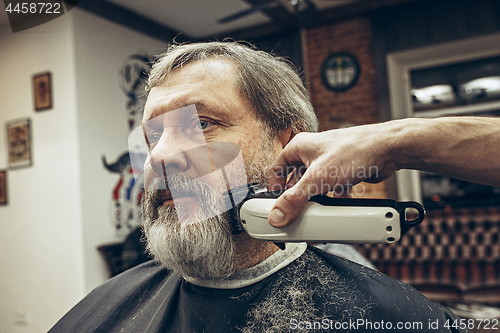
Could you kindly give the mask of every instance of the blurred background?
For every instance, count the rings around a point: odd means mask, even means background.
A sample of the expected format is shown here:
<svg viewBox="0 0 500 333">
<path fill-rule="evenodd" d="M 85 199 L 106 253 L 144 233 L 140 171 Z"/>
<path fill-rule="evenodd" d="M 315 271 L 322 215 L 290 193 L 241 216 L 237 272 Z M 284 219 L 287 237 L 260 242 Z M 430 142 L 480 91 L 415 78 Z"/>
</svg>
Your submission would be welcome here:
<svg viewBox="0 0 500 333">
<path fill-rule="evenodd" d="M 12 30 L 5 7 L 0 13 L 0 333 L 45 332 L 81 298 L 113 275 L 146 259 L 140 237 L 142 192 L 132 175 L 127 143 L 128 134 L 139 125 L 145 97 L 142 92 L 151 61 L 174 41 L 182 42 L 230 39 L 249 42 L 264 50 L 286 57 L 298 68 L 309 91 L 322 130 L 372 123 L 407 117 L 431 117 L 455 115 L 497 115 L 500 111 L 500 1 L 496 0 L 159 0 L 81 0 L 75 7 L 49 22 L 16 32 Z M 354 196 L 419 201 L 430 211 L 425 221 L 396 245 L 359 245 L 359 251 L 383 272 L 413 285 L 433 300 L 452 306 L 456 311 L 469 318 L 500 318 L 500 246 L 498 242 L 500 223 L 500 189 L 427 174 L 405 171 L 380 184 L 356 186 Z M 68 1 L 62 1 L 63 9 L 70 8 Z"/>
</svg>

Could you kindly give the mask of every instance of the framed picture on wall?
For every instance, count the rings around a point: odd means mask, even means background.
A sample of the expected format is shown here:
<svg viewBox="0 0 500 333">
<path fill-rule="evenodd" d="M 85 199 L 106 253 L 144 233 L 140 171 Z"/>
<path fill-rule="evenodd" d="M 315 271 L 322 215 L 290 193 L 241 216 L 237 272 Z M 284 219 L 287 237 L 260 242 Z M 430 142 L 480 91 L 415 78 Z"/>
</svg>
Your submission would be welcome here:
<svg viewBox="0 0 500 333">
<path fill-rule="evenodd" d="M 47 110 L 52 108 L 52 92 L 51 75 L 50 71 L 45 73 L 39 74 L 33 76 L 34 91 L 35 109 L 37 111 Z"/>
<path fill-rule="evenodd" d="M 11 169 L 31 166 L 32 164 L 31 122 L 29 118 L 24 118 L 7 122 L 7 134 L 8 156 L 8 164 Z"/>
<path fill-rule="evenodd" d="M 7 203 L 7 178 L 6 180 L 7 174 L 5 170 L 0 170 L 0 205 L 6 205 Z"/>
</svg>

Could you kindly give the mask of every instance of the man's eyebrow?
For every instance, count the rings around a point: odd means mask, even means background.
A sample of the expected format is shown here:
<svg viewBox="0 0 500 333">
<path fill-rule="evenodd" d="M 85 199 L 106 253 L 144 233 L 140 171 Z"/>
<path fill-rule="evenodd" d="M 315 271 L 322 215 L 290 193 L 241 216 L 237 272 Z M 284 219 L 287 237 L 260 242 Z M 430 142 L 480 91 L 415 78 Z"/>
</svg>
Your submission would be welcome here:
<svg viewBox="0 0 500 333">
<path fill-rule="evenodd" d="M 178 104 L 176 108 L 166 112 L 158 113 L 157 110 L 161 109 L 161 106 L 153 111 L 149 117 L 149 118 L 143 121 L 142 122 L 142 126 L 144 130 L 144 124 L 153 119 L 169 112 L 175 111 L 179 109 L 193 105 L 194 105 L 198 113 L 202 111 L 207 112 L 214 112 L 213 108 L 209 106 L 205 103 L 202 101 L 197 100 L 199 101 L 190 101 L 180 104 Z"/>
<path fill-rule="evenodd" d="M 213 112 L 212 108 L 206 105 L 204 102 L 198 101 L 199 102 L 195 102 L 194 104 L 198 113 L 202 112 L 203 111 L 207 112 L 205 111 Z"/>
<path fill-rule="evenodd" d="M 207 104 L 202 101 L 201 101 L 193 103 L 195 104 L 198 115 L 205 113 L 209 116 L 212 116 L 216 118 L 224 118 L 224 117 L 229 115 L 227 109 L 218 105 L 213 105 Z"/>
<path fill-rule="evenodd" d="M 207 106 L 204 102 L 200 101 L 190 101 L 185 103 L 179 104 L 179 107 L 176 108 L 169 111 L 158 114 L 154 111 L 151 114 L 148 119 L 143 120 L 140 125 L 142 129 L 143 133 L 145 133 L 147 125 L 150 121 L 167 113 L 175 111 L 183 108 L 186 107 L 194 105 L 197 112 L 197 113 L 200 111 L 211 112 L 211 108 Z M 159 109 L 162 107 L 158 108 Z"/>
</svg>

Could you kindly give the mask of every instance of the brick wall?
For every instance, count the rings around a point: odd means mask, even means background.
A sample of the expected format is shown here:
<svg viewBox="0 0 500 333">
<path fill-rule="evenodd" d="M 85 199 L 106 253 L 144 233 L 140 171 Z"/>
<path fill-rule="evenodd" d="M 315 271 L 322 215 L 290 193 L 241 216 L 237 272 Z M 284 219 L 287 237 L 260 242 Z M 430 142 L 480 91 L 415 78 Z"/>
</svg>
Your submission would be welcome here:
<svg viewBox="0 0 500 333">
<path fill-rule="evenodd" d="M 325 130 L 335 128 L 345 124 L 357 125 L 378 122 L 378 110 L 376 94 L 375 73 L 373 61 L 372 40 L 372 32 L 370 20 L 364 17 L 311 29 L 306 32 L 306 62 L 308 86 L 310 91 L 313 105 L 320 121 L 320 130 Z M 320 72 L 323 61 L 331 54 L 340 51 L 344 51 L 354 54 L 360 62 L 361 72 L 357 84 L 347 91 L 338 93 L 329 90 L 323 85 Z"/>
<path fill-rule="evenodd" d="M 320 124 L 320 131 L 338 128 L 342 126 L 359 125 L 378 122 L 379 120 L 372 46 L 373 42 L 371 22 L 369 18 L 362 17 L 306 30 L 306 49 L 304 62 L 307 70 L 306 77 L 311 99 Z M 361 69 L 359 78 L 355 86 L 344 92 L 335 92 L 327 89 L 324 85 L 321 78 L 321 67 L 325 59 L 331 54 L 340 51 L 349 52 L 358 58 Z M 377 198 L 387 197 L 384 183 L 374 185 L 361 183 L 353 191 L 354 197 Z"/>
</svg>

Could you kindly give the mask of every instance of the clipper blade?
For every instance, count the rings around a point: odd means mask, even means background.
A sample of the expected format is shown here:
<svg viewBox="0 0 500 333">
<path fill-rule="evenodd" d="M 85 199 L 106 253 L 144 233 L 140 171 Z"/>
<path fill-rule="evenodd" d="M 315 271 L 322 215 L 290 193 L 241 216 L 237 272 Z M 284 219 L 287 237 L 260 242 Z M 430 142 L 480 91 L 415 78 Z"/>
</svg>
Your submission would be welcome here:
<svg viewBox="0 0 500 333">
<path fill-rule="evenodd" d="M 228 211 L 229 223 L 232 235 L 243 233 L 245 230 L 240 215 L 240 209 L 243 203 L 252 198 L 259 192 L 267 191 L 264 187 L 258 184 L 254 183 L 250 183 L 245 185 L 239 186 L 229 190 L 224 193 L 224 199 L 226 202 L 226 207 L 231 207 Z M 243 200 L 238 200 L 239 202 L 235 204 L 235 198 L 241 198 L 244 196 Z"/>
<path fill-rule="evenodd" d="M 233 207 L 227 211 L 228 213 L 230 221 L 229 222 L 232 234 L 238 234 L 245 231 L 244 226 L 245 221 L 241 218 L 240 213 L 241 206 L 247 201 L 253 198 L 266 198 L 277 199 L 284 191 L 269 191 L 261 185 L 256 183 L 249 183 L 251 184 L 244 185 L 231 189 L 224 193 L 224 198 L 226 201 L 227 207 Z M 235 198 L 244 198 L 235 205 Z"/>
</svg>

